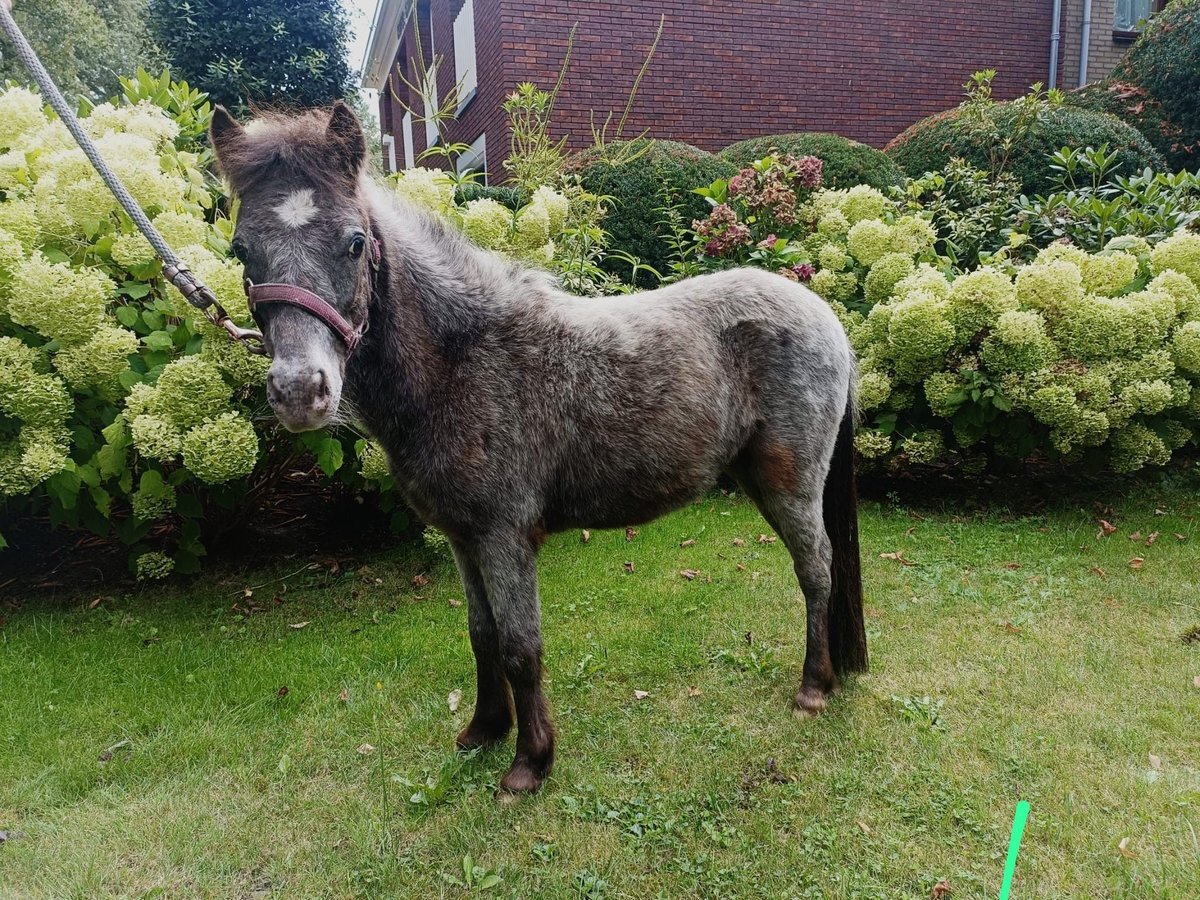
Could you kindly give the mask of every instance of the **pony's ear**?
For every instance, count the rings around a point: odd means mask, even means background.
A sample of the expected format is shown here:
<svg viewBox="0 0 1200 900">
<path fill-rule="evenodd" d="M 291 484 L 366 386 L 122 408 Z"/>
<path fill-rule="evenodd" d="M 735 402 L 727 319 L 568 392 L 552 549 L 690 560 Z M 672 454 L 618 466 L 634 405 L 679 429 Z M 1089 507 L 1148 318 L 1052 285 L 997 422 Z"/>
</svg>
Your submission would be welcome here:
<svg viewBox="0 0 1200 900">
<path fill-rule="evenodd" d="M 243 139 L 245 135 L 245 129 L 223 106 L 219 105 L 214 109 L 209 131 L 211 144 L 219 157 L 223 151 L 228 150 Z"/>
<path fill-rule="evenodd" d="M 365 161 L 367 152 L 366 139 L 358 117 L 349 106 L 339 99 L 333 105 L 328 126 L 326 130 L 326 138 L 337 161 L 344 172 L 352 177 L 357 175 Z"/>
</svg>

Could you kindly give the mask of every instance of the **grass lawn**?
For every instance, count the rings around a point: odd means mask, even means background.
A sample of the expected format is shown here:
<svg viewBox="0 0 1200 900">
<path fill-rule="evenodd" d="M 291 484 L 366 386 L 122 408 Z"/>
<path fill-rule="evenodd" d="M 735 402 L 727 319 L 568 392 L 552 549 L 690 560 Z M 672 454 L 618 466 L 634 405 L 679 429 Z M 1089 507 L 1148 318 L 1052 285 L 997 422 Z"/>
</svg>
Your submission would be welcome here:
<svg viewBox="0 0 1200 900">
<path fill-rule="evenodd" d="M 0 831 L 0 897 L 713 897 L 929 897 L 938 880 L 947 879 L 955 899 L 996 897 L 1016 800 L 1033 804 L 1012 897 L 1196 897 L 1200 887 L 1200 656 L 1200 598 L 1200 531 L 1196 488 L 1161 482 L 1095 498 L 1114 510 L 1063 501 L 1034 516 L 908 510 L 894 502 L 863 504 L 862 521 L 872 664 L 818 720 L 798 721 L 788 712 L 803 655 L 803 607 L 784 546 L 757 540 L 767 529 L 751 504 L 717 495 L 626 537 L 616 531 L 552 536 L 541 564 L 550 699 L 559 725 L 559 763 L 542 794 L 505 806 L 492 799 L 513 747 L 462 759 L 448 752 L 473 703 L 473 670 L 459 585 L 448 557 L 425 547 L 309 569 L 298 557 L 255 571 L 214 571 L 196 581 L 129 594 L 0 607 Z M 1119 529 L 1098 537 L 1100 516 Z"/>
</svg>

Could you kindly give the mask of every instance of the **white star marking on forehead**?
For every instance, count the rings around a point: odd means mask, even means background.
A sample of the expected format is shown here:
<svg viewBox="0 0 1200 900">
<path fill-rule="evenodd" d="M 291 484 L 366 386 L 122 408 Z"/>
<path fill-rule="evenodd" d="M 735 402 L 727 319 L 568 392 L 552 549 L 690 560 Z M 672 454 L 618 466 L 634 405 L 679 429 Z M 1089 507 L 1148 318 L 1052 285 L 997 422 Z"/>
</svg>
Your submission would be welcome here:
<svg viewBox="0 0 1200 900">
<path fill-rule="evenodd" d="M 310 222 L 320 211 L 313 201 L 313 189 L 302 189 L 292 193 L 280 204 L 274 210 L 282 223 L 287 227 L 298 228 Z"/>
</svg>

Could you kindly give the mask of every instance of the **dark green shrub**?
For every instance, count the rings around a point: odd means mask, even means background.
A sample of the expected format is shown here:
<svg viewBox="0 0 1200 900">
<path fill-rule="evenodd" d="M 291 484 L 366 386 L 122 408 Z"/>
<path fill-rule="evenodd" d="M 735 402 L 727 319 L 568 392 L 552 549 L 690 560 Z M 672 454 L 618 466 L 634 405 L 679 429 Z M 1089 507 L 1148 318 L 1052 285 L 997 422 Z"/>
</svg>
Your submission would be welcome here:
<svg viewBox="0 0 1200 900">
<path fill-rule="evenodd" d="M 1178 128 L 1174 142 L 1188 157 L 1191 167 L 1195 167 L 1200 153 L 1200 0 L 1174 0 L 1152 19 L 1113 75 L 1113 79 L 1134 85 L 1142 89 L 1156 102 L 1167 122 Z"/>
<path fill-rule="evenodd" d="M 717 156 L 687 144 L 672 141 L 644 140 L 610 144 L 603 158 L 593 151 L 582 154 L 574 162 L 573 168 L 587 191 L 613 198 L 612 209 L 602 224 L 611 236 L 609 251 L 622 251 L 638 258 L 661 273 L 669 271 L 671 249 L 664 238 L 671 233 L 664 225 L 664 206 L 674 203 L 686 221 L 707 216 L 709 208 L 704 198 L 690 192 L 721 178 L 728 178 L 738 171 L 733 164 Z M 646 286 L 652 286 L 652 278 L 646 273 L 638 278 Z M 610 271 L 626 276 L 629 271 L 616 265 Z"/>
<path fill-rule="evenodd" d="M 1048 193 L 1053 187 L 1053 175 L 1045 160 L 1063 147 L 1077 148 L 1098 147 L 1106 143 L 1118 156 L 1118 165 L 1124 174 L 1132 174 L 1146 167 L 1162 170 L 1166 165 L 1165 160 L 1139 131 L 1112 115 L 1068 105 L 1045 108 L 1039 112 L 1037 122 L 1011 152 L 1005 171 L 1017 178 L 1025 194 Z M 978 168 L 991 169 L 994 142 L 965 124 L 963 108 L 959 107 L 936 114 L 916 123 L 892 141 L 885 150 L 905 173 L 913 177 L 943 169 L 951 158 L 960 157 Z M 998 104 L 995 113 L 997 124 L 1002 130 L 1017 113 L 1009 104 Z"/>
<path fill-rule="evenodd" d="M 516 211 L 528 201 L 528 197 L 518 188 L 498 185 L 485 185 L 472 182 L 468 182 L 458 185 L 455 192 L 455 204 L 462 205 L 477 199 L 493 199 L 512 211 Z"/>
<path fill-rule="evenodd" d="M 727 147 L 718 154 L 740 168 L 766 156 L 774 150 L 799 157 L 811 155 L 820 158 L 823 163 L 823 185 L 832 188 L 848 188 L 858 184 L 865 184 L 886 192 L 890 187 L 902 184 L 905 179 L 904 173 L 886 154 L 859 142 L 830 133 L 794 133 L 746 139 Z"/>
</svg>

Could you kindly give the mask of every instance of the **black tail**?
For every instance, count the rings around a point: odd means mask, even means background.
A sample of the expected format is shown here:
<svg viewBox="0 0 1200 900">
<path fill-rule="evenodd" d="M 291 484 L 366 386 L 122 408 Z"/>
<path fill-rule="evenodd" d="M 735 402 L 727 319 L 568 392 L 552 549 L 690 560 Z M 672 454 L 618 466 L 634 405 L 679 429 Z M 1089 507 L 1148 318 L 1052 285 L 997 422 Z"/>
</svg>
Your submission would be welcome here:
<svg viewBox="0 0 1200 900">
<path fill-rule="evenodd" d="M 854 401 L 851 397 L 841 423 L 823 496 L 823 515 L 825 528 L 832 546 L 832 588 L 829 605 L 829 638 L 831 659 L 835 670 L 842 674 L 857 671 L 867 671 L 868 656 L 863 613 L 863 593 L 858 528 L 854 441 L 855 425 Z"/>
</svg>

